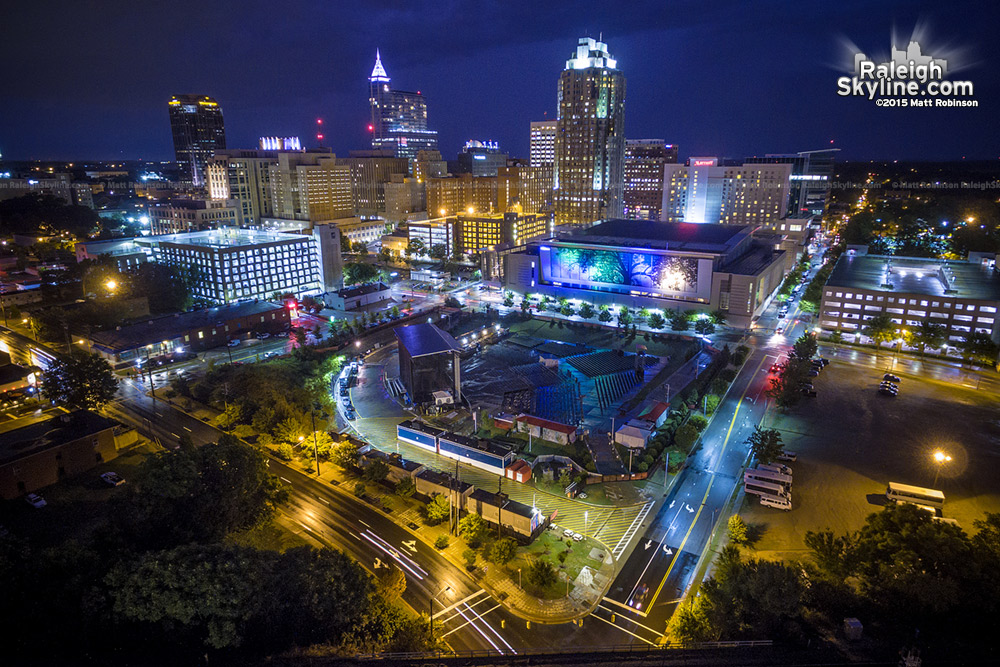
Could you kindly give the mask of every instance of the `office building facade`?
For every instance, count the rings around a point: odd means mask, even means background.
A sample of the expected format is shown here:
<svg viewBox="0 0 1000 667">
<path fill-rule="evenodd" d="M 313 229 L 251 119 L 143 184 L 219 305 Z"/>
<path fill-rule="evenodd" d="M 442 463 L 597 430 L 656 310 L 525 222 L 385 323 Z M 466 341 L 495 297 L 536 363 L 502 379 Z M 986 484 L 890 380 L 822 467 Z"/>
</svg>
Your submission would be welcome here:
<svg viewBox="0 0 1000 667">
<path fill-rule="evenodd" d="M 624 105 L 626 86 L 625 78 L 608 51 L 607 45 L 589 38 L 580 38 L 574 58 L 568 60 L 559 80 L 558 95 L 558 113 L 554 149 L 554 198 L 556 223 L 588 226 L 601 219 L 622 217 L 623 211 L 624 155 L 625 146 Z"/>
<path fill-rule="evenodd" d="M 146 252 L 149 260 L 190 271 L 194 279 L 193 295 L 219 304 L 248 299 L 267 299 L 276 293 L 290 292 L 298 295 L 321 290 L 322 278 L 313 236 L 230 228 L 214 230 L 135 238 L 134 243 Z"/>
<path fill-rule="evenodd" d="M 530 129 L 530 166 L 535 167 L 552 166 L 554 162 L 556 129 L 557 121 L 553 120 L 531 122 Z"/>
<path fill-rule="evenodd" d="M 337 158 L 338 164 L 350 166 L 351 180 L 351 188 L 355 215 L 368 217 L 382 214 L 385 210 L 385 184 L 391 181 L 394 175 L 406 175 L 409 171 L 409 164 L 406 158 L 394 156 L 392 152 L 387 150 L 375 150 L 371 151 L 351 151 L 348 158 Z"/>
<path fill-rule="evenodd" d="M 687 165 L 666 163 L 664 170 L 662 207 L 660 219 L 669 222 L 715 223 L 775 227 L 778 221 L 786 217 L 791 164 L 748 164 L 720 167 L 718 158 L 692 157 Z"/>
<path fill-rule="evenodd" d="M 457 168 L 456 173 L 467 173 L 477 177 L 490 176 L 496 176 L 499 168 L 506 167 L 508 156 L 500 151 L 496 142 L 471 140 L 465 144 L 462 151 L 457 157 Z"/>
<path fill-rule="evenodd" d="M 240 208 L 242 225 L 259 225 L 263 219 L 274 217 L 271 181 L 272 168 L 278 166 L 277 151 L 256 149 L 245 150 L 234 149 L 218 151 L 208 165 L 210 196 L 214 199 L 234 199 Z"/>
<path fill-rule="evenodd" d="M 226 226 L 240 226 L 240 208 L 238 202 L 231 200 L 199 199 L 186 200 L 182 199 L 153 204 L 148 209 L 151 233 L 155 235 L 168 234 L 213 229 Z"/>
<path fill-rule="evenodd" d="M 175 156 L 182 180 L 191 182 L 195 187 L 204 187 L 206 183 L 208 161 L 212 158 L 215 152 L 226 148 L 226 142 L 222 107 L 212 97 L 201 95 L 174 95 L 168 104 Z"/>
<path fill-rule="evenodd" d="M 499 214 L 483 215 L 458 214 L 455 218 L 455 254 L 472 254 L 495 248 L 502 244 L 520 244 L 552 233 L 553 229 L 551 217 L 543 214 L 508 212 Z"/>
<path fill-rule="evenodd" d="M 270 183 L 273 215 L 281 219 L 310 221 L 329 220 L 351 216 L 354 211 L 352 174 L 350 166 L 341 163 L 333 153 L 325 151 L 281 152 L 276 155 L 276 164 L 271 166 Z"/>
<path fill-rule="evenodd" d="M 664 178 L 664 166 L 669 163 L 677 163 L 678 146 L 667 144 L 661 139 L 641 139 L 639 140 L 625 140 L 623 212 L 625 218 L 656 220 L 660 219 Z"/>
<path fill-rule="evenodd" d="M 370 128 L 372 136 L 371 145 L 374 150 L 389 150 L 395 156 L 410 160 L 415 159 L 419 151 L 430 151 L 437 150 L 437 132 L 427 128 L 427 106 L 424 96 L 419 92 L 395 90 L 391 86 L 391 81 L 381 62 L 380 54 L 377 50 L 375 64 L 369 79 L 369 102 L 371 115 Z"/>
<path fill-rule="evenodd" d="M 745 159 L 745 164 L 790 164 L 791 168 L 787 209 L 790 216 L 798 218 L 807 218 L 811 216 L 823 214 L 828 200 L 834 175 L 835 158 L 840 149 L 825 149 L 813 151 L 806 151 L 790 154 L 769 154 L 762 157 L 753 157 Z"/>
</svg>

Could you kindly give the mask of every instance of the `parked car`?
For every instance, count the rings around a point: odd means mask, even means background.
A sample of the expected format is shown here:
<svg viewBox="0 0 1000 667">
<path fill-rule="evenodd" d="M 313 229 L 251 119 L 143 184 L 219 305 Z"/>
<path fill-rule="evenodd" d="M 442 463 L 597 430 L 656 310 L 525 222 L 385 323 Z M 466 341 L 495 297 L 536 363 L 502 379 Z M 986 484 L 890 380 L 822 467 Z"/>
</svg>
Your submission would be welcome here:
<svg viewBox="0 0 1000 667">
<path fill-rule="evenodd" d="M 240 339 L 232 339 L 227 343 L 228 347 L 236 347 L 240 345 L 241 341 Z"/>
<path fill-rule="evenodd" d="M 289 336 L 289 332 L 284 330 L 279 332 L 276 335 L 279 337 L 285 338 Z"/>
<path fill-rule="evenodd" d="M 110 486 L 115 487 L 119 486 L 125 483 L 125 479 L 116 473 L 111 471 L 103 473 L 99 476 L 104 482 Z"/>
<path fill-rule="evenodd" d="M 900 378 L 892 374 L 887 373 L 883 375 L 883 381 L 889 381 L 887 382 L 897 383 L 902 382 Z"/>
<path fill-rule="evenodd" d="M 777 460 L 782 461 L 795 462 L 797 459 L 797 453 L 791 451 L 783 450 L 776 458 Z"/>
<path fill-rule="evenodd" d="M 897 391 L 884 387 L 880 387 L 878 391 L 879 394 L 885 396 L 895 397 L 899 394 Z"/>
<path fill-rule="evenodd" d="M 810 377 L 817 377 L 820 375 L 820 371 L 815 368 L 811 370 L 806 374 Z"/>
<path fill-rule="evenodd" d="M 264 340 L 270 338 L 271 334 L 267 332 L 261 332 L 256 335 L 257 339 Z"/>
<path fill-rule="evenodd" d="M 813 389 L 801 388 L 801 394 L 807 397 L 813 398 L 817 396 L 817 392 Z"/>
<path fill-rule="evenodd" d="M 28 493 L 25 497 L 25 501 L 31 506 L 36 508 L 40 508 L 44 507 L 48 504 L 41 495 L 33 493 Z"/>
</svg>

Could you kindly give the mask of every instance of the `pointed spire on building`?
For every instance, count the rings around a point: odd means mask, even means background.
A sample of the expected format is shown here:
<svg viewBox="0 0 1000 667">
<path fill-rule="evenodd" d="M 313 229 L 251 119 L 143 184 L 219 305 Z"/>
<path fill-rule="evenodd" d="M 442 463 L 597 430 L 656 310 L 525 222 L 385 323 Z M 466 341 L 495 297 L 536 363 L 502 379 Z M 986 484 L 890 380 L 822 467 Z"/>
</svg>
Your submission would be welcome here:
<svg viewBox="0 0 1000 667">
<path fill-rule="evenodd" d="M 390 80 L 381 62 L 379 49 L 376 50 L 376 61 L 370 77 L 370 81 L 383 81 L 387 82 Z"/>
</svg>

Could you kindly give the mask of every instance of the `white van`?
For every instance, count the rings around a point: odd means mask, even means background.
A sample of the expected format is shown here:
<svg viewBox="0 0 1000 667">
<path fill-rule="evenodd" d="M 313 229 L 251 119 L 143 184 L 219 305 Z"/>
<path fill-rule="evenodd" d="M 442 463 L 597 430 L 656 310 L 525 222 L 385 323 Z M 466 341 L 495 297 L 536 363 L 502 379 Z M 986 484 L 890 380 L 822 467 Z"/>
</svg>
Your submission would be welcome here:
<svg viewBox="0 0 1000 667">
<path fill-rule="evenodd" d="M 792 471 L 790 467 L 782 464 L 776 463 L 772 463 L 770 464 L 759 464 L 757 468 L 787 475 L 792 475 Z"/>
<path fill-rule="evenodd" d="M 797 459 L 797 455 L 795 452 L 787 451 L 782 451 L 782 453 L 775 458 L 779 461 L 795 462 Z"/>
<path fill-rule="evenodd" d="M 792 509 L 792 504 L 790 496 L 786 498 L 784 497 L 761 495 L 760 498 L 760 505 L 788 511 Z"/>
</svg>

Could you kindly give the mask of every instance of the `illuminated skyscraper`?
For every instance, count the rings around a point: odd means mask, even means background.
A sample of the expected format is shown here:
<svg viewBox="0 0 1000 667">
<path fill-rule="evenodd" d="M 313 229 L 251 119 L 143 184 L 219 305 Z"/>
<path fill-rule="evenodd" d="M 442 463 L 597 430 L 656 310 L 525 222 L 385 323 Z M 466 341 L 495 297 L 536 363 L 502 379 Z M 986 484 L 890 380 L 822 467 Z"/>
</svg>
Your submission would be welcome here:
<svg viewBox="0 0 1000 667">
<path fill-rule="evenodd" d="M 531 167 L 551 166 L 554 161 L 554 148 L 557 120 L 537 121 L 531 122 L 530 145 L 530 163 Z"/>
<path fill-rule="evenodd" d="M 168 104 L 176 161 L 179 167 L 182 180 L 189 180 L 196 186 L 206 186 L 206 167 L 216 150 L 226 149 L 225 133 L 222 109 L 213 98 L 202 95 L 174 95 Z"/>
<path fill-rule="evenodd" d="M 377 150 L 384 149 L 391 150 L 396 157 L 403 157 L 414 160 L 419 150 L 437 150 L 437 132 L 427 128 L 427 108 L 425 99 L 421 92 L 414 92 L 395 90 L 390 86 L 390 79 L 382 64 L 378 50 L 375 64 L 369 79 L 371 117 L 369 129 L 372 135 L 372 148 Z"/>
<path fill-rule="evenodd" d="M 664 172 L 664 164 L 677 163 L 678 149 L 676 144 L 667 144 L 661 139 L 641 139 L 637 140 L 626 140 L 624 164 L 624 217 L 628 218 L 658 220 L 662 203 Z"/>
<path fill-rule="evenodd" d="M 567 61 L 559 81 L 557 122 L 554 157 L 554 199 L 557 224 L 591 225 L 595 221 L 607 218 L 620 218 L 623 214 L 624 151 L 625 147 L 624 116 L 625 78 L 610 55 L 606 44 L 590 38 L 581 38 L 574 57 Z"/>
</svg>

